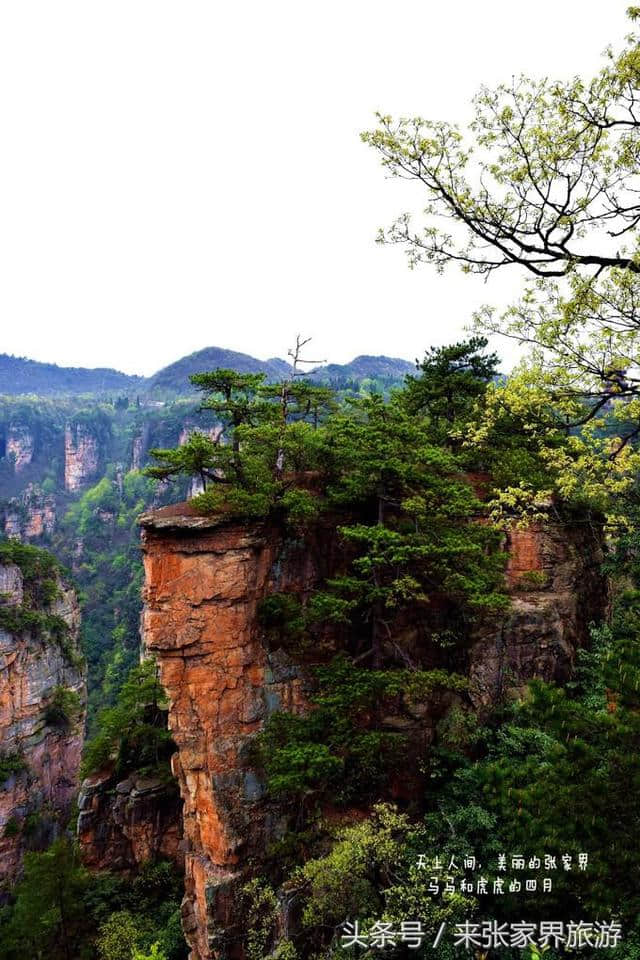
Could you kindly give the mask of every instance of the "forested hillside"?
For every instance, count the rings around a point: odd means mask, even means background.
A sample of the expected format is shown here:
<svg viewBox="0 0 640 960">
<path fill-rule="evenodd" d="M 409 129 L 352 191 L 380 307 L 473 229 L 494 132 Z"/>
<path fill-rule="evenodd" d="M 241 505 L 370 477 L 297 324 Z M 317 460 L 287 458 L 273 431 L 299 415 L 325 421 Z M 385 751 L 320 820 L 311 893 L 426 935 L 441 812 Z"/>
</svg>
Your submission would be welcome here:
<svg viewBox="0 0 640 960">
<path fill-rule="evenodd" d="M 148 393 L 155 402 L 166 397 L 175 398 L 195 393 L 188 379 L 192 374 L 217 368 L 227 368 L 246 373 L 264 373 L 268 380 L 276 381 L 290 373 L 290 362 L 276 358 L 260 360 L 249 355 L 217 347 L 209 347 L 184 357 L 158 371 L 150 377 L 133 376 L 109 369 L 93 369 L 64 367 L 0 353 L 0 396 L 33 395 L 43 397 L 93 396 L 108 400 L 118 396 L 133 400 L 143 398 Z M 329 382 L 336 388 L 349 388 L 357 390 L 364 381 L 375 388 L 391 386 L 400 382 L 413 365 L 405 360 L 380 356 L 361 356 L 346 364 L 319 365 L 307 372 L 308 378 L 322 382 Z"/>
<path fill-rule="evenodd" d="M 188 496 L 191 482 L 186 479 L 160 487 L 142 475 L 152 448 L 169 448 L 185 442 L 193 430 L 212 431 L 217 421 L 216 413 L 200 411 L 197 389 L 188 377 L 222 361 L 238 371 L 264 373 L 273 381 L 291 368 L 283 361 L 262 362 L 237 353 L 211 348 L 177 362 L 147 381 L 118 374 L 110 380 L 91 380 L 95 371 L 76 371 L 11 359 L 10 369 L 25 370 L 26 381 L 19 374 L 7 389 L 18 394 L 27 383 L 29 396 L 0 396 L 0 525 L 5 535 L 49 547 L 72 572 L 83 599 L 83 642 L 89 665 L 89 725 L 92 730 L 97 706 L 112 702 L 127 673 L 138 657 L 141 574 L 136 517 L 147 507 Z M 373 366 L 358 358 L 353 372 L 348 364 L 341 385 L 350 392 L 386 389 L 400 382 L 405 363 L 376 357 Z M 97 383 L 110 384 L 110 390 L 98 389 Z M 84 389 L 93 384 L 96 395 Z"/>
<path fill-rule="evenodd" d="M 215 347 L 211 347 L 191 354 L 162 369 L 149 379 L 149 389 L 154 392 L 170 391 L 181 394 L 193 389 L 189 382 L 189 376 L 196 373 L 220 367 L 233 369 L 241 373 L 264 373 L 270 380 L 277 380 L 288 372 L 289 365 L 286 361 L 275 358 L 267 361 L 260 361 L 248 355 Z"/>
<path fill-rule="evenodd" d="M 116 370 L 99 368 L 93 369 L 62 367 L 54 364 L 37 362 L 26 358 L 0 354 L 0 395 L 35 394 L 42 396 L 77 394 L 102 394 L 117 391 L 133 391 L 143 387 L 145 382 L 143 377 L 129 376 Z"/>
</svg>

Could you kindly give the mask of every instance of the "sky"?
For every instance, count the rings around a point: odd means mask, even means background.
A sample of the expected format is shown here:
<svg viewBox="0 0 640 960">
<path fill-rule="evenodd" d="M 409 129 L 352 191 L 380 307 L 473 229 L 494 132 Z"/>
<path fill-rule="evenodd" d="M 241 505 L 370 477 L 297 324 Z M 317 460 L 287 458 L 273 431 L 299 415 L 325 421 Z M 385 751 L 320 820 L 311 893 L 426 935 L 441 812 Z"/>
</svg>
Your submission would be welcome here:
<svg viewBox="0 0 640 960">
<path fill-rule="evenodd" d="M 557 77 L 594 73 L 607 43 L 618 44 L 627 30 L 626 3 L 585 0 L 538 0 L 534 6 L 511 0 L 459 0 L 455 3 L 375 0 L 250 0 L 171 0 L 22 0 L 0 6 L 0 351 L 67 366 L 107 366 L 147 375 L 190 352 L 216 345 L 261 357 L 284 356 L 299 332 L 312 338 L 312 357 L 342 364 L 361 353 L 417 358 L 427 347 L 460 337 L 474 310 L 484 303 L 505 304 L 517 294 L 521 278 L 515 272 L 483 282 L 452 269 L 440 277 L 428 267 L 410 272 L 401 249 L 375 245 L 377 229 L 422 201 L 417 186 L 387 179 L 373 151 L 360 142 L 360 131 L 373 127 L 375 111 L 465 123 L 478 85 L 498 83 L 520 72 Z"/>
</svg>

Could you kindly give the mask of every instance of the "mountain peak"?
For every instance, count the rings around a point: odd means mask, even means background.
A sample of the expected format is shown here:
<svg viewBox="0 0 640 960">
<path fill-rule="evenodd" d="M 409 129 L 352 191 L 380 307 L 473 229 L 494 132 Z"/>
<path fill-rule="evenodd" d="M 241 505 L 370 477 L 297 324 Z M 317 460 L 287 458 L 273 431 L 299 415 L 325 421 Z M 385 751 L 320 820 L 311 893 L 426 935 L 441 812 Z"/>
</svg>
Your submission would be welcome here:
<svg viewBox="0 0 640 960">
<path fill-rule="evenodd" d="M 273 357 L 263 361 L 247 354 L 214 346 L 210 346 L 185 356 L 158 371 L 150 378 L 130 375 L 108 368 L 65 367 L 0 353 L 0 394 L 11 395 L 31 394 L 43 396 L 91 394 L 95 395 L 140 394 L 149 392 L 185 395 L 192 391 L 188 376 L 196 373 L 212 370 L 219 367 L 232 369 L 240 373 L 264 373 L 268 381 L 276 381 L 291 374 L 291 366 L 285 359 Z M 338 386 L 365 379 L 378 379 L 388 382 L 401 381 L 415 366 L 404 359 L 363 354 L 346 364 L 326 364 L 307 372 L 307 378 Z"/>
</svg>

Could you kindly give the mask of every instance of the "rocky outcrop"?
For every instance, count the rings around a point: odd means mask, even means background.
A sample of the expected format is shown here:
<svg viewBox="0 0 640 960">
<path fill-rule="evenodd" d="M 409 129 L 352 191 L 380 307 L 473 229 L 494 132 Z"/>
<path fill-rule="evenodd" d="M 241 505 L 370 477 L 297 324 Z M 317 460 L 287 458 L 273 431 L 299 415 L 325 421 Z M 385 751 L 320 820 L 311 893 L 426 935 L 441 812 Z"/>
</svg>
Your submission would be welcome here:
<svg viewBox="0 0 640 960">
<path fill-rule="evenodd" d="M 335 525 L 304 540 L 289 539 L 280 528 L 260 523 L 245 525 L 196 516 L 188 504 L 156 511 L 142 517 L 145 569 L 144 644 L 158 659 L 161 680 L 169 697 L 169 726 L 179 751 L 172 761 L 184 804 L 185 858 L 185 892 L 183 925 L 193 960 L 234 954 L 238 940 L 237 893 L 248 865 L 259 863 L 269 842 L 282 835 L 288 824 L 287 813 L 268 800 L 252 753 L 254 738 L 268 716 L 276 710 L 305 711 L 309 699 L 304 669 L 281 648 L 272 649 L 259 622 L 260 599 L 274 591 L 293 592 L 303 599 L 336 567 Z M 597 571 L 601 539 L 590 528 L 578 524 L 511 532 L 505 546 L 510 551 L 507 577 L 515 600 L 508 614 L 482 623 L 470 639 L 467 664 L 473 701 L 480 709 L 535 676 L 562 677 L 569 671 L 577 648 L 586 642 L 588 620 L 602 612 L 605 588 Z M 422 742 L 428 750 L 430 717 L 428 704 L 413 725 L 422 725 Z M 416 645 L 415 627 L 399 626 Z M 430 651 L 423 650 L 424 662 L 429 663 Z"/>
<path fill-rule="evenodd" d="M 23 472 L 28 465 L 32 462 L 35 449 L 35 438 L 30 428 L 24 425 L 16 425 L 14 424 L 9 426 L 6 438 L 6 449 L 5 456 L 9 459 L 13 461 L 15 473 L 19 474 Z"/>
<path fill-rule="evenodd" d="M 77 832 L 83 862 L 89 869 L 134 872 L 145 863 L 161 858 L 169 859 L 181 870 L 184 862 L 182 839 L 181 802 L 175 782 L 133 774 L 120 782 L 110 771 L 103 771 L 84 780 L 78 799 L 79 814 Z"/>
<path fill-rule="evenodd" d="M 150 445 L 151 427 L 150 423 L 147 421 L 142 423 L 138 431 L 134 436 L 132 441 L 131 458 L 131 470 L 142 470 L 146 463 L 148 450 Z"/>
<path fill-rule="evenodd" d="M 3 520 L 4 534 L 7 538 L 21 540 L 23 539 L 24 517 L 19 501 L 14 499 L 8 503 L 3 512 Z"/>
<path fill-rule="evenodd" d="M 22 574 L 18 566 L 14 564 L 9 564 L 5 565 L 0 565 L 0 601 L 5 606 L 19 606 L 22 604 L 24 595 Z"/>
<path fill-rule="evenodd" d="M 70 492 L 75 492 L 81 489 L 88 481 L 96 476 L 99 466 L 99 445 L 98 438 L 82 423 L 66 424 L 65 433 L 65 458 L 64 462 L 65 470 L 65 491 Z"/>
<path fill-rule="evenodd" d="M 590 623 L 601 620 L 607 600 L 606 584 L 601 571 L 603 559 L 601 531 L 588 524 L 559 522 L 512 530 L 507 536 L 507 580 L 511 596 L 511 608 L 505 616 L 497 620 L 480 622 L 474 634 L 469 666 L 471 699 L 478 709 L 487 709 L 505 696 L 517 696 L 532 677 L 561 683 L 569 679 L 578 649 L 588 643 Z"/>
<path fill-rule="evenodd" d="M 61 582 L 58 598 L 43 612 L 62 619 L 68 627 L 64 642 L 52 639 L 45 630 L 19 629 L 24 589 L 23 575 L 17 565 L 8 564 L 0 568 L 0 644 L 0 885 L 10 884 L 19 873 L 24 850 L 45 844 L 68 817 L 75 792 L 82 746 L 86 696 L 85 676 L 78 652 L 79 610 L 75 593 Z"/>
<path fill-rule="evenodd" d="M 45 493 L 36 485 L 29 483 L 20 497 L 10 499 L 5 506 L 3 519 L 5 536 L 23 541 L 39 540 L 51 536 L 55 528 L 56 522 L 56 503 L 55 496 Z"/>
<path fill-rule="evenodd" d="M 55 497 L 51 495 L 40 495 L 28 501 L 26 522 L 24 526 L 24 539 L 28 541 L 50 536 L 54 531 L 56 523 L 56 504 Z"/>
</svg>

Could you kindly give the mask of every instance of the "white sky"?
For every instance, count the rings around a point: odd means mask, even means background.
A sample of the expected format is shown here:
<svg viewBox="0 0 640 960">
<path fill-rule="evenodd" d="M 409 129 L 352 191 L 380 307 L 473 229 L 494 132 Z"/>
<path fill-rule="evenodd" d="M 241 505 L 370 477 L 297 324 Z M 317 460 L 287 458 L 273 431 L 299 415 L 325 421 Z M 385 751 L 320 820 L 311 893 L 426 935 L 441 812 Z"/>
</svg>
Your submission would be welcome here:
<svg viewBox="0 0 640 960">
<path fill-rule="evenodd" d="M 313 337 L 313 356 L 344 363 L 359 353 L 382 353 L 414 359 L 430 344 L 447 342 L 460 334 L 473 309 L 484 302 L 504 303 L 518 288 L 517 273 L 484 283 L 453 270 L 440 277 L 427 268 L 409 272 L 402 251 L 375 245 L 375 231 L 420 198 L 417 189 L 386 179 L 374 153 L 359 142 L 359 132 L 371 126 L 374 110 L 464 122 L 473 93 L 482 82 L 493 84 L 520 72 L 561 76 L 596 70 L 603 47 L 624 37 L 626 3 L 588 0 L 483 0 L 383 2 L 379 0 L 250 0 L 109 0 L 7 0 L 0 4 L 0 317 L 0 350 L 65 365 L 106 366 L 148 374 L 187 353 L 214 344 L 264 357 L 284 354 L 298 330 Z"/>
</svg>

